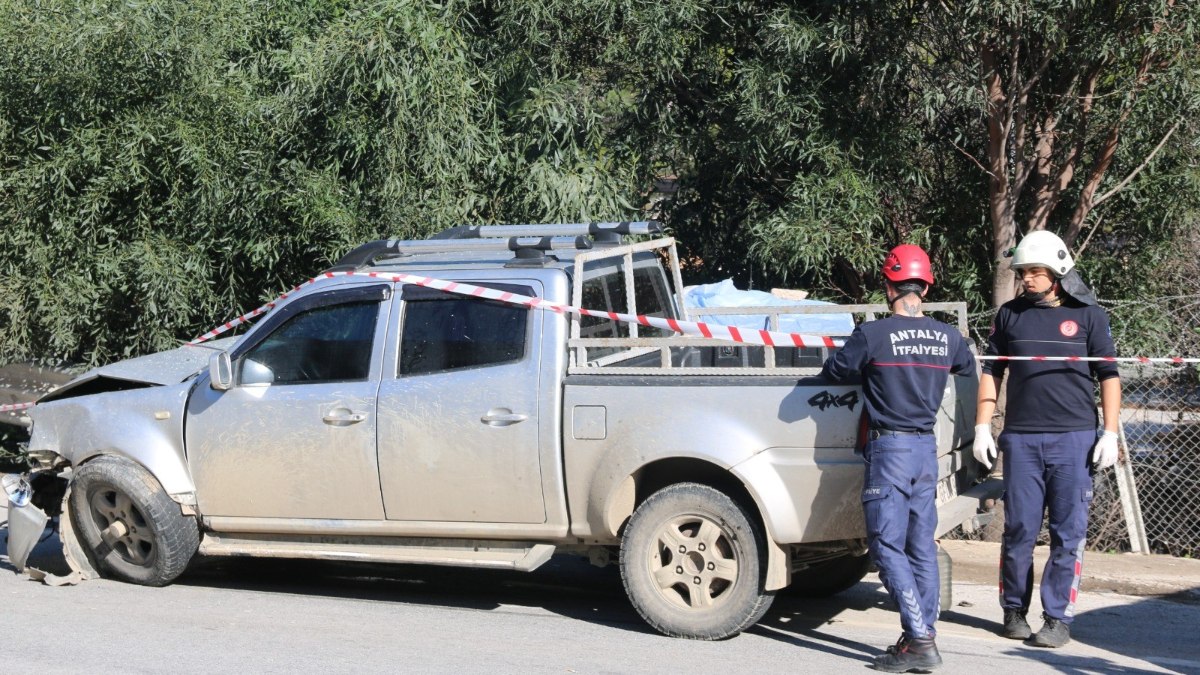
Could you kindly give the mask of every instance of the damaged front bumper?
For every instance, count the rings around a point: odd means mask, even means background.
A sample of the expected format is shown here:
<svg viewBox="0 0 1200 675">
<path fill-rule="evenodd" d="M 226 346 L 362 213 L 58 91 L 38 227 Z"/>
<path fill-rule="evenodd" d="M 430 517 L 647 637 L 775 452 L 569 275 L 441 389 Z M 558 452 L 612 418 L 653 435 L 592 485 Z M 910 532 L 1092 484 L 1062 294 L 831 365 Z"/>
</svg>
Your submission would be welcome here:
<svg viewBox="0 0 1200 675">
<path fill-rule="evenodd" d="M 14 476 L 5 476 L 5 490 L 8 494 L 8 551 L 9 561 L 19 573 L 23 572 L 32 578 L 53 586 L 70 585 L 99 576 L 91 564 L 73 529 L 69 508 L 70 486 L 66 479 L 56 473 L 44 472 L 12 480 Z M 52 516 L 59 516 L 59 534 L 63 549 L 63 555 L 69 569 L 67 575 L 55 575 L 27 565 Z M 47 513 L 47 509 L 52 509 L 53 513 Z"/>
<path fill-rule="evenodd" d="M 39 508 L 30 503 L 18 505 L 9 498 L 8 505 L 8 554 L 10 562 L 19 573 L 25 571 L 28 558 L 39 541 L 50 518 Z"/>
</svg>

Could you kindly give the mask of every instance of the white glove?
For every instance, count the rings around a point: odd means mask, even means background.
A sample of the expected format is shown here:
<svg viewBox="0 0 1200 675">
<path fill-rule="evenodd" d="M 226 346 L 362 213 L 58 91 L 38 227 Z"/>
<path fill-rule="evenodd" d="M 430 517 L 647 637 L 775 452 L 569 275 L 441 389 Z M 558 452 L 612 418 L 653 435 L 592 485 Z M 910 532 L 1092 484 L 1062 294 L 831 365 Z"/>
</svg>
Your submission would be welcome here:
<svg viewBox="0 0 1200 675">
<path fill-rule="evenodd" d="M 975 459 L 991 470 L 993 462 L 997 456 L 997 450 L 995 442 L 992 436 L 991 423 L 976 424 L 973 451 Z"/>
<path fill-rule="evenodd" d="M 1116 463 L 1118 456 L 1118 434 L 1111 431 L 1105 430 L 1097 441 L 1094 447 L 1092 457 L 1092 462 L 1098 470 L 1102 470 L 1112 466 Z"/>
</svg>

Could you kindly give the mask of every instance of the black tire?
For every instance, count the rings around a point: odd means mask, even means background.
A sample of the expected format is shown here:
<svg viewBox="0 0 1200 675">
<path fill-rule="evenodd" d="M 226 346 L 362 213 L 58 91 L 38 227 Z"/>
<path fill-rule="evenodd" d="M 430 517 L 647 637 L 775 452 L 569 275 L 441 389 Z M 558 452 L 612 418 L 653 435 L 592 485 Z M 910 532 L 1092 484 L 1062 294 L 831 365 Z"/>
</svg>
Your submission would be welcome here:
<svg viewBox="0 0 1200 675">
<path fill-rule="evenodd" d="M 72 520 L 95 568 L 104 576 L 140 585 L 163 586 L 173 581 L 182 573 L 198 549 L 199 529 L 195 518 L 183 515 L 178 504 L 170 499 L 155 478 L 139 465 L 117 457 L 101 457 L 86 463 L 75 471 L 70 502 Z"/>
<path fill-rule="evenodd" d="M 766 558 L 764 539 L 757 521 L 744 508 L 717 489 L 694 483 L 679 483 L 656 492 L 636 509 L 624 534 L 621 549 L 621 568 L 623 583 L 633 606 L 650 626 L 668 636 L 715 641 L 734 636 L 757 622 L 769 608 L 775 594 L 765 590 Z"/>
<path fill-rule="evenodd" d="M 855 586 L 869 573 L 872 564 L 868 554 L 858 556 L 848 555 L 819 563 L 793 573 L 791 583 L 784 592 L 788 595 L 810 598 L 823 598 L 835 595 Z"/>
</svg>

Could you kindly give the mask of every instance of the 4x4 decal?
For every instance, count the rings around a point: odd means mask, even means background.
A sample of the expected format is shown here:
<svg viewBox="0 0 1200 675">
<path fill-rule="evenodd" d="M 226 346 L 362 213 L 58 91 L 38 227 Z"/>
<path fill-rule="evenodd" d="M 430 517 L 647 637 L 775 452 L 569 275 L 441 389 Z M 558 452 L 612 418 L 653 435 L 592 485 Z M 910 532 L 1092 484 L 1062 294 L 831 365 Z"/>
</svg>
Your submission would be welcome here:
<svg viewBox="0 0 1200 675">
<path fill-rule="evenodd" d="M 859 400 L 857 391 L 853 390 L 839 396 L 835 396 L 827 390 L 818 393 L 808 399 L 807 403 L 812 406 L 816 407 L 823 412 L 829 407 L 847 407 L 852 411 Z"/>
</svg>

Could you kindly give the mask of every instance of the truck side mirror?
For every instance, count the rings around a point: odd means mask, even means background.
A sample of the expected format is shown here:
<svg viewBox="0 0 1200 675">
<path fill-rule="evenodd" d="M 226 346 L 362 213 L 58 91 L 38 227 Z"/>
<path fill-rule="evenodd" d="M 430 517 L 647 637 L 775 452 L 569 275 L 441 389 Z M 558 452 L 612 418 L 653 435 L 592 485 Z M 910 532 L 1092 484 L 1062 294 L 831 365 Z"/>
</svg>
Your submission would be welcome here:
<svg viewBox="0 0 1200 675">
<path fill-rule="evenodd" d="M 210 385 L 214 390 L 223 391 L 230 389 L 233 384 L 233 377 L 231 361 L 229 354 L 225 351 L 221 351 L 211 357 L 209 363 Z"/>
</svg>

